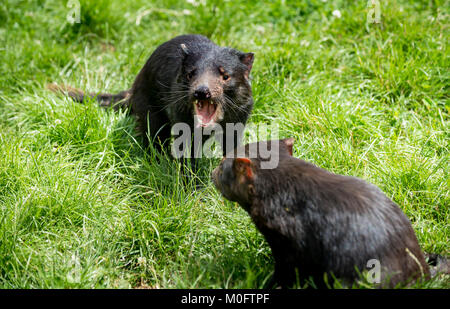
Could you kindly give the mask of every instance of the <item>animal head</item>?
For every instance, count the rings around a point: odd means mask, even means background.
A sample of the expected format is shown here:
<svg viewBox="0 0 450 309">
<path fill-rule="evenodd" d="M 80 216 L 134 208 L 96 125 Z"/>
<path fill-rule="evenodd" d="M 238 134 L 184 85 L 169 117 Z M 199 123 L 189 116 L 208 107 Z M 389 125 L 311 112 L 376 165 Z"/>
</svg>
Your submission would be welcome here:
<svg viewBox="0 0 450 309">
<path fill-rule="evenodd" d="M 248 158 L 228 158 L 224 157 L 219 166 L 214 169 L 212 173 L 212 179 L 214 184 L 224 197 L 231 201 L 237 202 L 247 208 L 251 203 L 251 199 L 254 194 L 254 183 L 255 173 L 257 173 L 257 165 Z"/>
<path fill-rule="evenodd" d="M 252 68 L 254 57 L 254 53 L 244 53 L 234 49 L 221 47 L 202 49 L 201 46 L 189 46 L 184 44 L 180 44 L 180 49 L 183 55 L 183 63 L 181 75 L 182 82 L 186 85 L 189 90 L 189 101 L 192 106 L 193 116 L 197 116 L 198 126 L 207 127 L 223 120 L 225 109 L 240 110 L 241 97 L 251 97 L 251 90 L 249 80 L 249 75 Z"/>
<path fill-rule="evenodd" d="M 247 210 L 255 194 L 255 181 L 259 174 L 262 167 L 261 163 L 266 159 L 260 157 L 260 152 L 255 152 L 251 149 L 253 145 L 265 147 L 272 147 L 272 154 L 277 156 L 281 160 L 292 156 L 293 138 L 289 138 L 284 140 L 274 141 L 259 142 L 242 146 L 245 153 L 236 153 L 239 155 L 246 155 L 239 157 L 235 156 L 236 152 L 230 153 L 222 159 L 221 163 L 213 171 L 211 176 L 215 187 L 221 192 L 223 196 L 229 200 L 237 202 L 242 205 Z M 277 149 L 273 145 L 278 145 Z"/>
</svg>

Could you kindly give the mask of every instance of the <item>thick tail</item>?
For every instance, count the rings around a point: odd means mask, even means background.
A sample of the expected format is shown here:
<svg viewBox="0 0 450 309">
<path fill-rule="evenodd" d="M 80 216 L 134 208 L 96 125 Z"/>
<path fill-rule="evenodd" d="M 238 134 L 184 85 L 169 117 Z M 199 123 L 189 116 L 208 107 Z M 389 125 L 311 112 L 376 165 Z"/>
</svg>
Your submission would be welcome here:
<svg viewBox="0 0 450 309">
<path fill-rule="evenodd" d="M 432 277 L 436 276 L 438 274 L 450 274 L 450 261 L 448 257 L 445 257 L 441 255 L 432 253 L 426 253 L 424 254 L 428 264 L 430 265 L 430 269 Z"/>
<path fill-rule="evenodd" d="M 53 83 L 46 86 L 50 90 L 54 92 L 63 94 L 70 97 L 76 102 L 82 103 L 89 98 L 96 99 L 101 107 L 112 107 L 116 110 L 121 109 L 125 109 L 129 107 L 130 90 L 122 91 L 117 94 L 106 94 L 102 93 L 96 94 L 95 93 L 85 94 L 82 90 L 74 88 L 64 85 L 58 85 Z"/>
</svg>

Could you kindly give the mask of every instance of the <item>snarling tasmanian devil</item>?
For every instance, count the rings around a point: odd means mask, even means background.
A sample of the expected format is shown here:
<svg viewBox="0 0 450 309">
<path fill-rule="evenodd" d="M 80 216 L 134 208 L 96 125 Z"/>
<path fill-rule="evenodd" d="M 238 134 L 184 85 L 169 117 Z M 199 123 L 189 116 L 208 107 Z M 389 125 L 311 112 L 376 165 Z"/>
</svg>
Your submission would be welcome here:
<svg viewBox="0 0 450 309">
<path fill-rule="evenodd" d="M 88 97 L 96 97 L 101 106 L 119 108 L 128 108 L 137 118 L 139 129 L 144 137 L 144 147 L 153 142 L 156 149 L 160 150 L 162 145 L 168 146 L 171 135 L 171 128 L 178 123 L 183 123 L 188 125 L 192 133 L 196 129 L 207 128 L 218 125 L 225 129 L 225 123 L 238 123 L 245 124 L 252 110 L 253 102 L 249 76 L 252 66 L 254 57 L 253 53 L 244 53 L 232 48 L 218 46 L 202 35 L 181 35 L 162 44 L 155 50 L 137 76 L 130 90 L 123 91 L 117 94 L 89 94 Z M 81 102 L 85 100 L 86 96 L 82 91 L 68 87 L 50 85 L 51 90 L 63 91 L 75 100 Z M 233 133 L 232 137 L 226 135 L 226 130 L 222 130 L 222 141 L 232 139 L 231 147 L 235 147 L 240 141 L 239 134 Z M 231 150 L 223 146 L 223 153 Z M 204 140 L 209 136 L 205 135 Z"/>
</svg>

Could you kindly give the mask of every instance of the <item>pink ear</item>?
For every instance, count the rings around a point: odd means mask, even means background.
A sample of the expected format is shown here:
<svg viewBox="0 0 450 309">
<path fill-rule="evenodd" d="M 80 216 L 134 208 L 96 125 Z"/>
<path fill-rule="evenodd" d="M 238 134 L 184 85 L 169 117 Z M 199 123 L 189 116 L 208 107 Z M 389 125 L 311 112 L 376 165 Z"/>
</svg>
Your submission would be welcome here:
<svg viewBox="0 0 450 309">
<path fill-rule="evenodd" d="M 247 66 L 249 70 L 250 71 L 252 67 L 254 59 L 254 53 L 245 53 L 247 54 L 243 54 L 240 59 L 243 64 L 247 65 Z"/>
<path fill-rule="evenodd" d="M 245 77 L 248 78 L 250 71 L 251 71 L 254 59 L 254 54 L 252 53 L 244 53 L 246 54 L 242 54 L 240 57 L 241 62 L 246 65 L 248 69 L 245 73 Z"/>
<path fill-rule="evenodd" d="M 292 157 L 293 153 L 293 145 L 295 141 L 295 139 L 291 137 L 291 138 L 284 139 L 283 141 L 287 147 L 289 152 Z"/>
<path fill-rule="evenodd" d="M 250 179 L 253 178 L 252 163 L 252 162 L 250 159 L 246 158 L 236 158 L 233 165 L 236 172 L 244 174 L 246 177 Z"/>
</svg>

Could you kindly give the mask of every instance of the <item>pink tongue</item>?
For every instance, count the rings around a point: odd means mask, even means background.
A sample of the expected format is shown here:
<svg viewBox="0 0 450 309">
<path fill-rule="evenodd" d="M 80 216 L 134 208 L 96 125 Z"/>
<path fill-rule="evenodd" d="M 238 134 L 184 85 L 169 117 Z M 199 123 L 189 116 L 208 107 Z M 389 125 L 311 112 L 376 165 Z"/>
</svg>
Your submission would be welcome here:
<svg viewBox="0 0 450 309">
<path fill-rule="evenodd" d="M 208 124 L 212 119 L 214 115 L 216 108 L 214 105 L 215 104 L 211 104 L 208 102 L 203 102 L 203 105 L 201 109 L 197 106 L 197 116 L 199 117 L 199 121 L 201 126 Z"/>
</svg>

